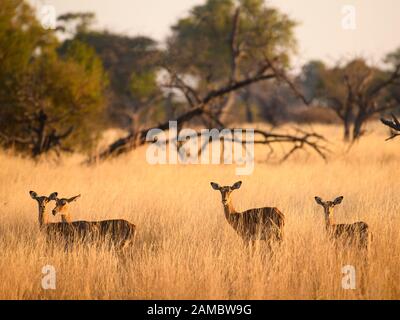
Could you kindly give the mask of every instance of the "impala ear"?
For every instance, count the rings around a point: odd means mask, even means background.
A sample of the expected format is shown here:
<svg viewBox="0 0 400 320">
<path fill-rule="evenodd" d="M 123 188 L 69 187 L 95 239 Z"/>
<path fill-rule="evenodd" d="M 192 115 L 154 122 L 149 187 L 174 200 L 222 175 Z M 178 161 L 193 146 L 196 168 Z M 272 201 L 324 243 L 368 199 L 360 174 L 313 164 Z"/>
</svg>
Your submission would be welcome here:
<svg viewBox="0 0 400 320">
<path fill-rule="evenodd" d="M 56 192 L 54 192 L 50 194 L 48 198 L 50 199 L 48 200 L 56 200 L 56 199 L 58 195 L 58 193 Z"/>
<path fill-rule="evenodd" d="M 79 193 L 79 195 L 72 197 L 68 199 L 67 200 L 68 203 L 72 202 L 79 198 L 81 196 Z"/>
<path fill-rule="evenodd" d="M 239 182 L 234 183 L 231 188 L 232 190 L 239 189 L 241 187 L 242 181 L 237 181 Z"/>
<path fill-rule="evenodd" d="M 38 198 L 37 197 L 37 193 L 33 191 L 29 191 L 30 196 L 34 199 Z"/>
<path fill-rule="evenodd" d="M 210 183 L 211 185 L 214 190 L 220 190 L 220 188 L 221 188 L 219 184 L 212 182 Z"/>
<path fill-rule="evenodd" d="M 343 196 L 339 196 L 341 197 L 338 197 L 333 201 L 334 205 L 337 205 L 341 203 L 344 197 Z"/>
<path fill-rule="evenodd" d="M 315 198 L 316 203 L 320 205 L 323 205 L 323 201 L 322 198 L 321 198 L 317 196 Z"/>
</svg>

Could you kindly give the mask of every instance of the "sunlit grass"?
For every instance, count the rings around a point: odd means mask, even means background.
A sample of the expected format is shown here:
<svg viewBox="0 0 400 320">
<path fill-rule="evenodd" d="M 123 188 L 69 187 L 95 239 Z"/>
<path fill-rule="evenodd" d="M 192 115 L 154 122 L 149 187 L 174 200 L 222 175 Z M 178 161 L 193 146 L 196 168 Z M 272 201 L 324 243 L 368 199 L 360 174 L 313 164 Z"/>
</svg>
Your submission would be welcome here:
<svg viewBox="0 0 400 320">
<path fill-rule="evenodd" d="M 317 299 L 400 299 L 400 272 L 398 266 L 400 259 L 400 141 L 385 142 L 386 130 L 378 125 L 372 125 L 373 131 L 348 152 L 341 142 L 339 128 L 324 126 L 314 128 L 333 142 L 330 147 L 334 152 L 327 164 L 316 156 L 300 153 L 282 165 L 269 164 L 264 161 L 268 151 L 257 147 L 257 161 L 253 175 L 240 177 L 235 175 L 235 166 L 220 165 L 212 166 L 151 166 L 146 163 L 144 150 L 92 167 L 80 166 L 78 157 L 65 158 L 60 165 L 50 162 L 35 163 L 29 160 L 0 153 L 0 248 L 2 255 L 0 262 L 0 298 L 13 299 L 108 299 L 117 298 L 140 299 L 284 299 L 288 298 Z M 29 189 L 45 195 L 57 190 L 61 196 L 72 196 L 80 193 L 83 197 L 71 206 L 74 220 L 93 220 L 109 218 L 123 218 L 136 224 L 138 232 L 131 259 L 125 259 L 116 253 L 100 248 L 76 248 L 71 252 L 66 252 L 60 247 L 51 248 L 45 244 L 38 230 L 37 204 L 28 196 Z M 210 180 L 223 184 L 231 184 L 239 180 L 244 181 L 241 189 L 234 191 L 233 200 L 237 210 L 266 206 L 277 206 L 286 216 L 285 242 L 273 257 L 266 255 L 264 246 L 260 243 L 252 254 L 244 248 L 242 242 L 225 220 L 219 193 L 211 189 Z M 362 220 L 369 224 L 374 236 L 369 265 L 356 253 L 335 251 L 326 237 L 322 210 L 313 200 L 316 195 L 328 200 L 343 194 L 344 200 L 335 213 L 337 223 L 348 223 Z M 342 267 L 349 264 L 355 266 L 357 271 L 357 290 L 342 290 Z M 57 270 L 56 290 L 41 289 L 42 266 L 52 264 Z"/>
</svg>

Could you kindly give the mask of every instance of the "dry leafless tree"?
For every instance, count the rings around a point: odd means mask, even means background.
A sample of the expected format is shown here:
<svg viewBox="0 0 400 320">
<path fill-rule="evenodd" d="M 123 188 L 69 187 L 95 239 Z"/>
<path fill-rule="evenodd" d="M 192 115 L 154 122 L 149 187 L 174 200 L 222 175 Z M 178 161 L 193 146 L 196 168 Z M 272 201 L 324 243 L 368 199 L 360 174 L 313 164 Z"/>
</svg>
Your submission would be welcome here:
<svg viewBox="0 0 400 320">
<path fill-rule="evenodd" d="M 392 114 L 392 120 L 384 119 L 382 118 L 381 120 L 383 124 L 384 124 L 391 129 L 391 136 L 385 140 L 390 140 L 395 138 L 398 136 L 400 136 L 400 122 L 394 114 Z"/>
</svg>

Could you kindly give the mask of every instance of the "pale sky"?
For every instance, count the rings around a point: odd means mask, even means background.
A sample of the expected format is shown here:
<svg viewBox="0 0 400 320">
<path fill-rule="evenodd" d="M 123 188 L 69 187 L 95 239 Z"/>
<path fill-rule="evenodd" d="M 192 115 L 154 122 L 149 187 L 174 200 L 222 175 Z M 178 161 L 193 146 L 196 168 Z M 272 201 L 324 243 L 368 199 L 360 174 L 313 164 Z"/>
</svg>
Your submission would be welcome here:
<svg viewBox="0 0 400 320">
<path fill-rule="evenodd" d="M 296 35 L 299 45 L 299 53 L 294 62 L 297 66 L 306 62 L 311 59 L 321 59 L 329 63 L 334 63 L 343 58 L 351 58 L 357 56 L 363 56 L 373 63 L 379 63 L 386 54 L 400 46 L 400 16 L 400 0 L 264 0 L 268 3 L 278 8 L 300 23 L 296 30 Z M 152 37 L 162 42 L 170 31 L 170 26 L 174 24 L 179 17 L 185 16 L 189 9 L 195 5 L 204 3 L 206 0 L 30 0 L 33 2 L 53 5 L 58 15 L 66 12 L 87 11 L 92 11 L 96 13 L 99 28 L 129 35 L 140 35 Z M 342 10 L 344 5 L 353 5 L 356 13 L 356 30 L 347 30 L 342 27 L 342 21 L 344 17 Z"/>
</svg>

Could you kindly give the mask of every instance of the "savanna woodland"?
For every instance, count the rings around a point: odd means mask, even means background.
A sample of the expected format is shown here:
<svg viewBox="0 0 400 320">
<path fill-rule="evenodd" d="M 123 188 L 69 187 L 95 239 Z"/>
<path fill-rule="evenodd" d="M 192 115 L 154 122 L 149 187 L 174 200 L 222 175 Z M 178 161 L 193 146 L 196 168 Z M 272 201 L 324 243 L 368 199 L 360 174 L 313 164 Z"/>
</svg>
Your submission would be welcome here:
<svg viewBox="0 0 400 320">
<path fill-rule="evenodd" d="M 130 36 L 95 27 L 96 15 L 91 12 L 72 12 L 59 15 L 55 29 L 44 28 L 30 3 L 22 0 L 0 0 L 0 201 L 0 298 L 8 299 L 400 299 L 400 233 L 400 137 L 400 50 L 389 52 L 383 60 L 373 64 L 366 57 L 338 58 L 335 64 L 310 60 L 300 68 L 292 67 L 299 46 L 294 32 L 300 22 L 263 0 L 206 0 L 177 19 L 163 42 L 144 36 Z M 249 176 L 235 175 L 236 164 L 151 164 L 145 159 L 148 146 L 155 141 L 146 138 L 152 129 L 168 132 L 171 121 L 177 121 L 178 131 L 190 127 L 199 135 L 202 129 L 254 129 L 254 170 Z M 62 239 L 49 240 L 43 231 L 43 224 L 64 222 L 62 232 L 73 229 L 76 221 L 97 221 L 123 218 L 135 227 L 135 238 L 122 252 L 103 244 L 66 246 Z M 239 213 L 251 208 L 277 207 L 285 216 L 283 239 L 279 245 L 258 241 L 250 245 L 245 243 L 229 217 L 233 204 Z M 367 253 L 357 247 L 337 245 L 328 232 L 334 223 L 349 225 L 359 221 L 366 223 L 373 238 Z M 57 288 L 46 291 L 41 285 L 42 269 L 47 264 L 57 269 Z M 352 265 L 357 273 L 356 287 L 344 290 L 342 267 Z M 216 186 L 232 186 L 229 202 Z M 192 152 L 199 153 L 221 141 L 208 141 Z M 183 145 L 174 139 L 165 142 L 177 150 Z M 329 205 L 335 206 L 335 213 L 326 218 Z M 232 139 L 232 143 L 246 144 L 243 140 Z"/>
</svg>

